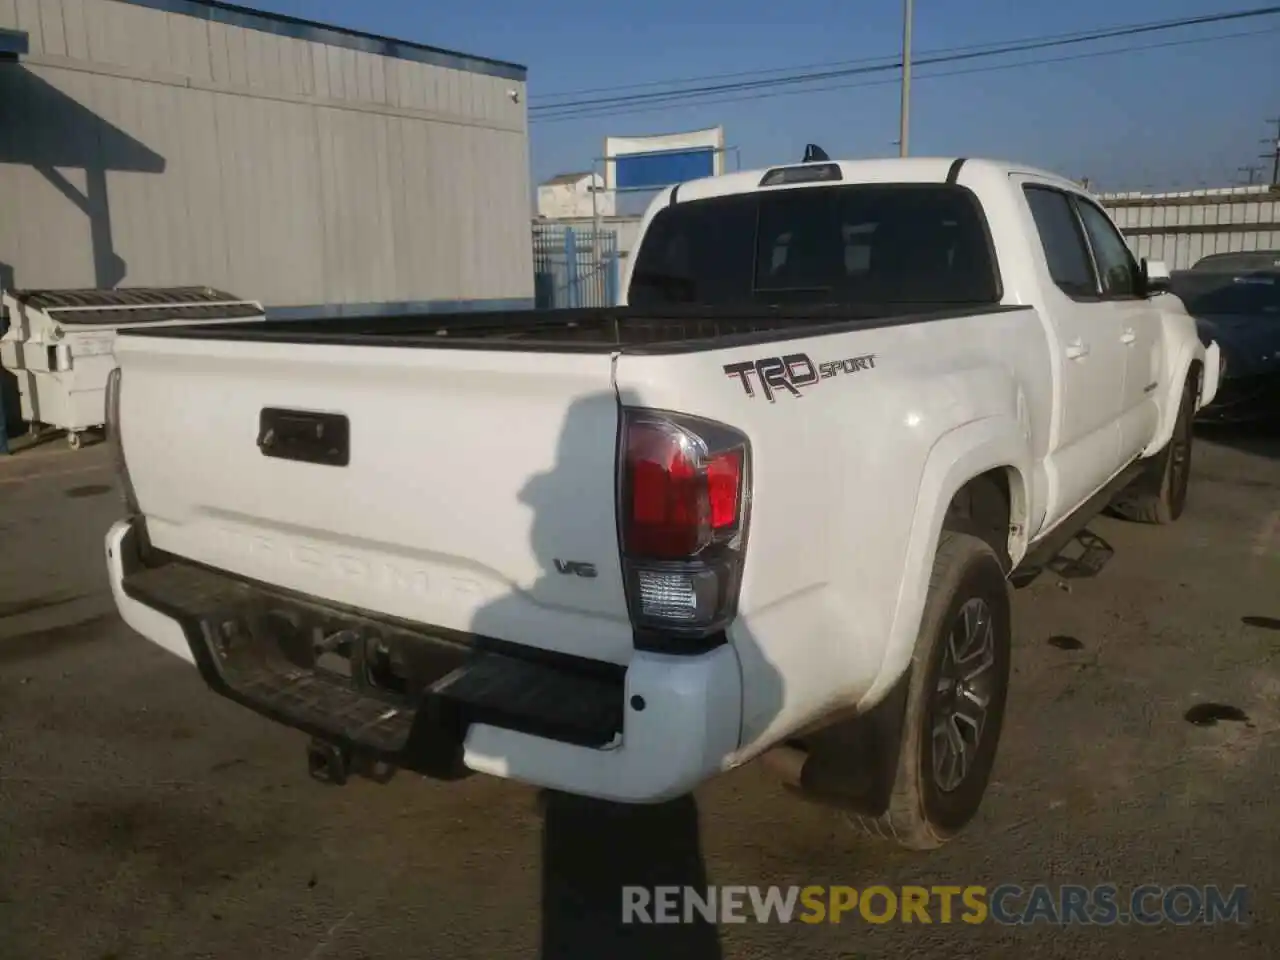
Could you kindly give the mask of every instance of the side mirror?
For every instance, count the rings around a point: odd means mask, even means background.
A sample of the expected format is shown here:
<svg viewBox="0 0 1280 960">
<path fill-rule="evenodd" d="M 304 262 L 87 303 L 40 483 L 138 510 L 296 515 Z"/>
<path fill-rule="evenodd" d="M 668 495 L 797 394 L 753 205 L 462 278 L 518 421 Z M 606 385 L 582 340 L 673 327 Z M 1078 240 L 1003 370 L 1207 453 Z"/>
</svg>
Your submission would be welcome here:
<svg viewBox="0 0 1280 960">
<path fill-rule="evenodd" d="M 1165 262 L 1157 260 L 1148 260 L 1144 258 L 1141 262 L 1141 269 L 1144 293 L 1148 296 L 1169 291 L 1171 287 L 1171 276 Z"/>
</svg>

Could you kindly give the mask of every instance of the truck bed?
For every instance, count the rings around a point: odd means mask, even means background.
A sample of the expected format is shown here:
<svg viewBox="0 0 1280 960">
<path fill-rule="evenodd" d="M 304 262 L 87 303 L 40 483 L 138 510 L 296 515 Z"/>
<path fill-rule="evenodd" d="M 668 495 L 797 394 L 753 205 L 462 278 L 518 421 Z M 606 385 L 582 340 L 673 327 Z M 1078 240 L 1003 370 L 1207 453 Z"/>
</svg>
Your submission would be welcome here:
<svg viewBox="0 0 1280 960">
<path fill-rule="evenodd" d="M 944 306 L 917 303 L 837 304 L 692 306 L 655 310 L 626 307 L 398 315 L 370 318 L 332 318 L 186 326 L 121 334 L 171 338 L 366 346 L 602 353 L 625 349 L 633 353 L 670 353 L 705 350 L 860 329 L 924 322 L 1028 308 L 984 303 Z"/>
</svg>

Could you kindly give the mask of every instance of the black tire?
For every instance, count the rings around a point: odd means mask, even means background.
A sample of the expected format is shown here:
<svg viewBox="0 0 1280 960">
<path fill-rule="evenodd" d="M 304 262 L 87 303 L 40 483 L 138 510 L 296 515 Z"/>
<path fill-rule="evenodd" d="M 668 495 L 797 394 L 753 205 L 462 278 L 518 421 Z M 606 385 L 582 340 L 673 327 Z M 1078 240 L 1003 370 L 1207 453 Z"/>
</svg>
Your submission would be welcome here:
<svg viewBox="0 0 1280 960">
<path fill-rule="evenodd" d="M 1150 468 L 1146 471 L 1128 488 L 1120 493 L 1111 506 L 1114 513 L 1127 520 L 1153 524 L 1169 524 L 1179 519 L 1184 512 L 1189 485 L 1193 437 L 1193 421 L 1196 398 L 1196 383 L 1194 378 L 1189 378 L 1184 387 L 1172 436 L 1164 449 L 1154 458 Z"/>
<path fill-rule="evenodd" d="M 1008 584 L 996 552 L 982 538 L 946 529 L 942 535 L 934 561 L 927 599 L 913 656 L 896 772 L 888 807 L 880 817 L 851 816 L 851 820 L 871 834 L 890 839 L 911 850 L 934 849 L 959 833 L 978 812 L 994 765 L 1008 691 L 1011 651 L 1011 619 Z M 967 614 L 983 609 L 987 615 L 989 663 L 981 670 L 973 667 L 988 659 L 985 655 L 967 668 L 962 664 L 972 656 L 961 656 L 957 666 L 951 639 Z M 957 781 L 948 783 L 956 771 L 939 752 L 934 731 L 949 724 L 964 741 L 968 765 Z M 960 695 L 966 681 L 987 703 L 979 725 L 957 719 L 963 711 L 973 712 L 977 701 Z M 964 681 L 943 691 L 952 675 L 959 675 Z M 975 735 L 970 743 L 962 727 Z M 965 708 L 950 714 L 957 702 Z"/>
</svg>

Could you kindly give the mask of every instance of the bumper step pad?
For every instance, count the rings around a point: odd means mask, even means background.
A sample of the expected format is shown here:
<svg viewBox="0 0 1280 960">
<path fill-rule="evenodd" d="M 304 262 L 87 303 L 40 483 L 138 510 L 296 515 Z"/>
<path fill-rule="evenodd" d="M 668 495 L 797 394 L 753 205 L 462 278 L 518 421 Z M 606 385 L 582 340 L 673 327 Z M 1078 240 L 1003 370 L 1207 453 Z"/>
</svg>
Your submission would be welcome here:
<svg viewBox="0 0 1280 960">
<path fill-rule="evenodd" d="M 260 586 L 177 558 L 155 567 L 138 569 L 124 579 L 124 591 L 133 599 L 180 622 L 204 680 L 215 691 L 274 720 L 350 750 L 359 751 L 395 765 L 435 776 L 461 776 L 461 746 L 470 723 L 482 723 L 587 747 L 606 747 L 621 734 L 624 709 L 623 669 L 559 658 L 548 662 L 513 645 L 476 637 L 441 636 L 427 628 L 334 607 Z M 321 666 L 336 650 L 342 673 Z"/>
</svg>

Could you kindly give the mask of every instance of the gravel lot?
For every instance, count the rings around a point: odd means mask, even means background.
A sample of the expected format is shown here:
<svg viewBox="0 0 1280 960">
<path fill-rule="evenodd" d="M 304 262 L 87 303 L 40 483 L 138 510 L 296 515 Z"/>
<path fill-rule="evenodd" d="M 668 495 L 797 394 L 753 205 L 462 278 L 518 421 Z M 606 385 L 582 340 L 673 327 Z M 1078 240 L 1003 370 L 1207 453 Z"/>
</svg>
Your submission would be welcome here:
<svg viewBox="0 0 1280 960">
<path fill-rule="evenodd" d="M 118 508 L 104 447 L 73 453 L 56 444 L 0 460 L 0 954 L 13 960 L 176 958 L 564 958 L 917 957 L 1275 957 L 1280 951 L 1280 492 L 1280 439 L 1203 434 L 1197 443 L 1191 502 L 1181 523 L 1163 530 L 1099 518 L 1061 564 L 1015 596 L 1017 643 L 1012 698 L 996 777 L 980 820 L 962 838 L 933 855 L 910 854 L 862 839 L 832 812 L 794 800 L 754 765 L 721 778 L 692 798 L 660 808 L 618 810 L 478 777 L 452 786 L 401 776 L 385 787 L 360 781 L 342 789 L 317 786 L 305 776 L 303 740 L 207 693 L 194 672 L 123 627 L 107 592 L 99 545 Z M 1248 925 L 1123 927 L 884 924 L 672 926 L 618 929 L 619 884 L 721 884 L 1118 884 L 1247 884 L 1251 889 Z M 1204 702 L 1236 707 L 1247 719 L 1197 727 L 1184 715 Z"/>
</svg>

